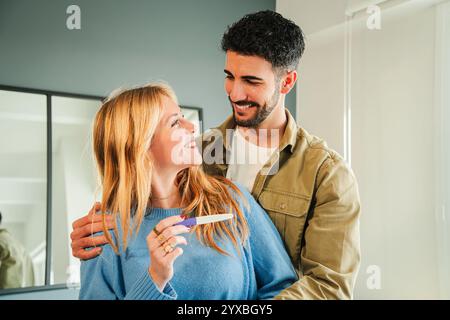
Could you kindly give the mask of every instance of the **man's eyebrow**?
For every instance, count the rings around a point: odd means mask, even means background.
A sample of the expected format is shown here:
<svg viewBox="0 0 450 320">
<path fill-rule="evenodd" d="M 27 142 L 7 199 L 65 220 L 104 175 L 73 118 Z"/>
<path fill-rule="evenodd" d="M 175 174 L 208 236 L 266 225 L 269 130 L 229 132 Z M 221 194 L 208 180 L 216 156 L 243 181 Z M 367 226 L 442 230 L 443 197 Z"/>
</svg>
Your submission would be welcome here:
<svg viewBox="0 0 450 320">
<path fill-rule="evenodd" d="M 255 76 L 254 76 L 249 75 L 245 76 L 240 77 L 245 80 L 249 80 L 264 81 L 263 79 Z M 234 77 L 232 73 L 229 71 L 225 69 L 224 68 L 224 72 L 228 75 Z"/>
<path fill-rule="evenodd" d="M 252 80 L 263 81 L 263 79 L 255 76 L 242 76 L 241 78 L 245 80 Z"/>
<path fill-rule="evenodd" d="M 224 71 L 227 75 L 232 76 L 234 75 L 229 71 L 225 69 L 224 70 Z"/>
</svg>

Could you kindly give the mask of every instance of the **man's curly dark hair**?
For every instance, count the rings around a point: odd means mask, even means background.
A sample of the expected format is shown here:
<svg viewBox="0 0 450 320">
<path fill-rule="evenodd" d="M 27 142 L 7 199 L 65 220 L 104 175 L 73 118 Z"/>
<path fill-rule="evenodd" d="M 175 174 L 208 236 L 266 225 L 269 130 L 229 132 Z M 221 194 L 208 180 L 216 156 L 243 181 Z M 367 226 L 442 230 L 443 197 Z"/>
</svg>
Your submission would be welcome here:
<svg viewBox="0 0 450 320">
<path fill-rule="evenodd" d="M 230 50 L 243 55 L 254 55 L 259 56 L 271 63 L 274 69 L 283 70 L 292 70 L 296 68 L 305 48 L 304 37 L 301 28 L 292 21 L 273 11 L 267 10 L 245 15 L 243 18 L 229 26 L 223 36 L 221 44 L 222 50 L 226 52 Z"/>
</svg>

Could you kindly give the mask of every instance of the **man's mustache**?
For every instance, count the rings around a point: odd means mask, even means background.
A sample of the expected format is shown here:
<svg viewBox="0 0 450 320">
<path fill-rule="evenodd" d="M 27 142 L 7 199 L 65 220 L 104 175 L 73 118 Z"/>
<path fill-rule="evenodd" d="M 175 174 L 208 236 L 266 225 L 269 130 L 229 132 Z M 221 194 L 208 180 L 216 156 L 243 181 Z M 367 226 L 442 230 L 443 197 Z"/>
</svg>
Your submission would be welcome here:
<svg viewBox="0 0 450 320">
<path fill-rule="evenodd" d="M 230 97 L 228 95 L 228 98 L 230 102 L 235 104 L 239 106 L 248 106 L 252 105 L 257 107 L 261 107 L 260 106 L 257 102 L 251 101 L 246 100 L 232 101 Z"/>
</svg>

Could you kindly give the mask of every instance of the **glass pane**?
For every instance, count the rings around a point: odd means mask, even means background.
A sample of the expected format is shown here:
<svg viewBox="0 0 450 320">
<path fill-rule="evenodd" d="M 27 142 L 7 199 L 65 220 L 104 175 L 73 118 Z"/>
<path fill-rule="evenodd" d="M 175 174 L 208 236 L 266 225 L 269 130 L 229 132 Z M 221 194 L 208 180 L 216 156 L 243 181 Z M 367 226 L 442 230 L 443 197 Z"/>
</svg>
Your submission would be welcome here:
<svg viewBox="0 0 450 320">
<path fill-rule="evenodd" d="M 200 134 L 202 129 L 201 125 L 202 125 L 200 117 L 200 112 L 198 109 L 183 107 L 181 107 L 182 113 L 187 120 L 191 122 L 195 125 L 195 136 L 201 135 Z"/>
<path fill-rule="evenodd" d="M 437 38 L 436 31 L 437 11 L 430 1 L 420 3 L 416 1 L 408 4 L 383 8 L 379 13 L 382 21 L 378 29 L 368 27 L 368 14 L 362 19 L 356 16 L 352 23 L 351 69 L 347 70 L 351 77 L 351 116 L 352 164 L 359 183 L 363 210 L 361 223 L 362 268 L 356 290 L 358 298 L 417 299 L 431 299 L 444 298 L 445 284 L 442 260 L 444 252 L 438 249 L 442 242 L 437 231 L 445 222 L 440 214 L 442 205 L 438 197 L 440 187 L 438 178 L 444 170 L 437 165 L 443 155 L 439 144 L 441 119 L 439 119 L 434 99 L 436 92 L 435 82 L 436 72 L 440 67 L 435 59 L 437 53 L 435 43 Z M 377 12 L 373 9 L 372 16 L 376 21 Z"/>
<path fill-rule="evenodd" d="M 60 97 L 52 97 L 52 143 L 53 157 L 52 216 L 52 261 L 51 284 L 57 284 L 66 283 L 70 285 L 79 283 L 79 260 L 71 256 L 70 235 L 72 222 L 87 213 L 95 201 L 96 182 L 95 177 L 95 171 L 92 148 L 92 123 L 96 113 L 100 106 L 100 101 L 95 100 Z"/>
<path fill-rule="evenodd" d="M 34 94 L 0 90 L 0 210 L 2 218 L 0 222 L 0 289 L 45 285 L 46 245 L 46 191 L 47 187 L 46 168 L 47 137 L 46 104 L 46 96 Z"/>
<path fill-rule="evenodd" d="M 279 0 L 282 13 L 293 18 L 306 32 L 306 51 L 300 62 L 297 102 L 297 122 L 310 132 L 322 138 L 345 158 L 352 167 L 358 181 L 361 200 L 360 232 L 361 236 L 361 264 L 354 292 L 355 299 L 450 299 L 450 125 L 450 1 L 426 0 L 409 1 L 347 0 L 338 1 L 330 0 Z"/>
</svg>

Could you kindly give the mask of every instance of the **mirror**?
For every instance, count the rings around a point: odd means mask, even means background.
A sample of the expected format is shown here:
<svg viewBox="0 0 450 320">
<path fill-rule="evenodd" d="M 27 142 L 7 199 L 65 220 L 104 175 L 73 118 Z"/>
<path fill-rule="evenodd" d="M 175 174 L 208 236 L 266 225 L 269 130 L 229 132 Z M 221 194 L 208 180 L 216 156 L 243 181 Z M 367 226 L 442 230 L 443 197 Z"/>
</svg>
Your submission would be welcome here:
<svg viewBox="0 0 450 320">
<path fill-rule="evenodd" d="M 0 228 L 0 290 L 36 286 L 41 286 L 45 284 L 46 250 L 47 183 L 47 104 L 45 95 L 11 91 L 0 90 L 0 211 L 1 215 Z"/>
<path fill-rule="evenodd" d="M 202 109 L 197 107 L 183 106 L 181 106 L 182 113 L 186 119 L 194 124 L 196 129 L 195 136 L 196 136 L 200 135 L 203 131 L 202 120 L 203 120 Z"/>
<path fill-rule="evenodd" d="M 101 105 L 102 97 L 91 96 L 5 86 L 0 86 L 0 210 L 2 217 L 0 224 L 0 281 L 5 278 L 7 283 L 0 285 L 0 294 L 39 290 L 51 287 L 78 286 L 80 281 L 79 266 L 81 261 L 71 256 L 70 237 L 73 221 L 85 215 L 95 201 L 101 199 L 101 191 L 98 187 L 92 149 L 92 124 L 96 113 Z M 181 106 L 182 112 L 187 119 L 195 124 L 197 136 L 202 132 L 202 108 Z M 14 266 L 5 256 L 10 256 L 9 249 L 20 263 Z"/>
<path fill-rule="evenodd" d="M 52 96 L 52 165 L 53 169 L 52 182 L 52 249 L 51 284 L 65 283 L 72 285 L 79 283 L 79 260 L 71 256 L 70 235 L 72 228 L 72 222 L 87 213 L 95 201 L 96 178 L 92 148 L 92 123 L 96 113 L 102 104 L 100 100 L 74 98 L 70 97 Z"/>
</svg>

